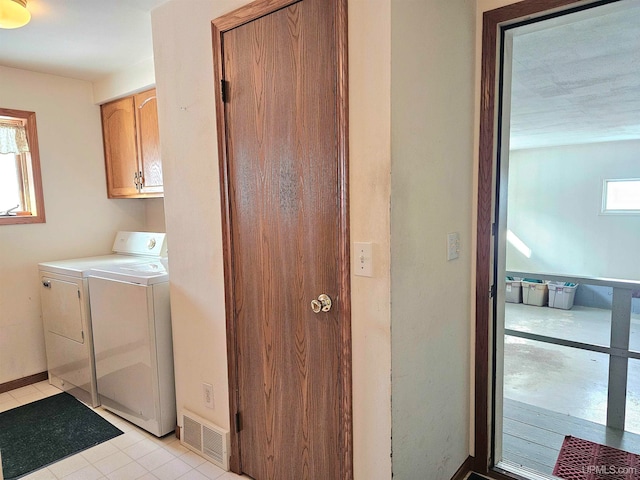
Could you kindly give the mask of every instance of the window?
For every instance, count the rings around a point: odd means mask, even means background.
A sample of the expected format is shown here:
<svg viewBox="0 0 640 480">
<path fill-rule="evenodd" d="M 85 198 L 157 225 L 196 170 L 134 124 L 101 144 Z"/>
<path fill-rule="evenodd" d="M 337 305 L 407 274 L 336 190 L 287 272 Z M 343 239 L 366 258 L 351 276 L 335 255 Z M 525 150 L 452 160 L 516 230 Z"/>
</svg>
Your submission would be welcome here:
<svg viewBox="0 0 640 480">
<path fill-rule="evenodd" d="M 612 214 L 640 214 L 640 179 L 605 179 L 603 186 L 603 201 L 602 212 Z"/>
<path fill-rule="evenodd" d="M 45 216 L 40 167 L 35 113 L 26 111 L 5 109 L 0 108 L 0 225 L 35 223 L 45 223 Z"/>
</svg>

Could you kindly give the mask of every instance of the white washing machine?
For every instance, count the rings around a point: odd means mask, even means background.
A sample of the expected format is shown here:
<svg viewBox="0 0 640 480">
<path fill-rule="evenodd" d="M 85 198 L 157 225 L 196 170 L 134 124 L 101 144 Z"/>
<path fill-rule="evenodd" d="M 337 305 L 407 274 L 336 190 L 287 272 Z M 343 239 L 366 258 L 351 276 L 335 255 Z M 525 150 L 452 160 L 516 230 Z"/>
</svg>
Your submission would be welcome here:
<svg viewBox="0 0 640 480">
<path fill-rule="evenodd" d="M 89 273 L 89 288 L 91 295 L 91 308 L 96 366 L 97 390 L 100 404 L 105 408 L 159 437 L 175 431 L 176 425 L 176 408 L 169 292 L 169 277 L 166 259 L 122 265 L 111 265 L 94 268 Z"/>
<path fill-rule="evenodd" d="M 90 268 L 111 265 L 140 263 L 142 259 L 149 257 L 154 259 L 166 256 L 166 234 L 146 232 L 118 232 L 113 245 L 113 254 L 40 263 L 39 268 L 41 284 L 41 302 L 49 380 L 51 384 L 73 395 L 87 404 L 95 407 L 99 405 L 96 384 L 89 288 L 87 276 Z"/>
</svg>

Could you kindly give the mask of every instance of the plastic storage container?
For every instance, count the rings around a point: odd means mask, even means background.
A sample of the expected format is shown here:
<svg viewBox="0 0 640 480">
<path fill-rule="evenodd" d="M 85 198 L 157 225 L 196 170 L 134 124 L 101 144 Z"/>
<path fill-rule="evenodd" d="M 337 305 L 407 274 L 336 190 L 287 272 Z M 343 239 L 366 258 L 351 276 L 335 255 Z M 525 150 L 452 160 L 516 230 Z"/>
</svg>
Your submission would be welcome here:
<svg viewBox="0 0 640 480">
<path fill-rule="evenodd" d="M 525 304 L 537 306 L 546 306 L 548 302 L 549 292 L 548 285 L 545 283 L 540 283 L 524 279 L 522 282 L 522 291 L 523 303 Z"/>
<path fill-rule="evenodd" d="M 573 283 L 556 282 L 548 284 L 549 292 L 549 307 L 568 310 L 573 307 L 576 290 L 578 285 Z"/>
<path fill-rule="evenodd" d="M 520 279 L 516 279 L 512 277 L 507 277 L 506 282 L 506 295 L 505 300 L 509 303 L 522 303 L 522 284 Z"/>
</svg>

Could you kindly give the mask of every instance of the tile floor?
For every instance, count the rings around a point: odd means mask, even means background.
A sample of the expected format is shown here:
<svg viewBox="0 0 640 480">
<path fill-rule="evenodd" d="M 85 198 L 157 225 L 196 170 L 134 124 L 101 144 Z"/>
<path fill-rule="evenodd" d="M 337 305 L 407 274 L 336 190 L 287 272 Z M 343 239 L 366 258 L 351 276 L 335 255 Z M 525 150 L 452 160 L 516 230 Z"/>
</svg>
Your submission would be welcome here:
<svg viewBox="0 0 640 480">
<path fill-rule="evenodd" d="M 57 462 L 22 478 L 26 480 L 96 480 L 100 479 L 119 480 L 176 480 L 247 480 L 248 477 L 239 476 L 221 469 L 181 445 L 174 435 L 158 438 L 113 414 L 99 407 L 94 410 L 125 433 L 106 442 Z M 0 412 L 35 401 L 61 392 L 46 381 L 38 383 L 0 394 Z"/>
</svg>

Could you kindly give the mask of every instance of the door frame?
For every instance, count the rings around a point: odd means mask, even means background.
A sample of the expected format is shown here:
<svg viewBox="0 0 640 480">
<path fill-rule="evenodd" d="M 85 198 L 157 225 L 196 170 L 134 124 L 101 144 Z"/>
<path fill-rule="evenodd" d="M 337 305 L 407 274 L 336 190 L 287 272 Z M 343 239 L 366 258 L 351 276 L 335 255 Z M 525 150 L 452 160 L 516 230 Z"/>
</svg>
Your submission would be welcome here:
<svg viewBox="0 0 640 480">
<path fill-rule="evenodd" d="M 482 20 L 482 39 L 479 120 L 477 215 L 477 240 L 475 280 L 476 284 L 475 301 L 475 370 L 474 385 L 475 389 L 474 428 L 474 471 L 487 474 L 493 467 L 494 405 L 493 391 L 494 361 L 493 315 L 497 295 L 491 293 L 499 283 L 494 278 L 494 230 L 493 225 L 496 221 L 499 207 L 496 197 L 496 177 L 499 173 L 499 162 L 497 158 L 497 141 L 499 133 L 498 104 L 500 58 L 499 31 L 501 26 L 519 21 L 537 18 L 567 10 L 592 7 L 601 4 L 612 3 L 619 0 L 522 0 L 522 1 L 484 12 Z M 497 478 L 515 478 L 501 471 L 492 471 Z"/>
<path fill-rule="evenodd" d="M 348 191 L 348 88 L 347 37 L 347 0 L 328 0 L 332 8 L 336 34 L 335 41 L 337 58 L 336 101 L 337 127 L 336 138 L 338 165 L 339 212 L 338 231 L 338 296 L 340 303 L 338 318 L 340 329 L 341 374 L 339 381 L 340 397 L 339 412 L 340 434 L 338 438 L 340 457 L 341 480 L 353 480 L 352 365 L 350 268 L 350 241 Z M 230 419 L 230 469 L 237 474 L 241 472 L 240 446 L 235 426 L 238 407 L 238 386 L 235 319 L 233 313 L 234 297 L 233 270 L 231 250 L 231 225 L 228 158 L 226 144 L 226 124 L 224 108 L 222 82 L 224 78 L 222 50 L 223 46 L 222 35 L 227 31 L 291 5 L 302 0 L 257 0 L 212 21 L 212 33 L 214 64 L 214 80 L 221 196 L 226 316 Z"/>
</svg>

